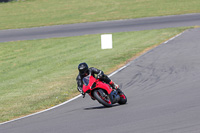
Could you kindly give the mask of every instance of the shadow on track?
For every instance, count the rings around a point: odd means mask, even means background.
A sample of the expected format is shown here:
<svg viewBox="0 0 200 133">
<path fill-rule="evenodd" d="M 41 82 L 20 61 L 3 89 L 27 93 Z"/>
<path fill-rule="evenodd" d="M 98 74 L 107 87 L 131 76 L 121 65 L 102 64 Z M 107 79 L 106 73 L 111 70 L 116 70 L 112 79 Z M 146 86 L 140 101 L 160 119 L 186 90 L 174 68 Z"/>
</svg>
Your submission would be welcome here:
<svg viewBox="0 0 200 133">
<path fill-rule="evenodd" d="M 121 105 L 118 104 L 116 104 L 111 107 L 100 106 L 92 107 L 84 108 L 84 110 L 89 110 L 102 109 L 106 109 L 116 107 Z"/>
</svg>

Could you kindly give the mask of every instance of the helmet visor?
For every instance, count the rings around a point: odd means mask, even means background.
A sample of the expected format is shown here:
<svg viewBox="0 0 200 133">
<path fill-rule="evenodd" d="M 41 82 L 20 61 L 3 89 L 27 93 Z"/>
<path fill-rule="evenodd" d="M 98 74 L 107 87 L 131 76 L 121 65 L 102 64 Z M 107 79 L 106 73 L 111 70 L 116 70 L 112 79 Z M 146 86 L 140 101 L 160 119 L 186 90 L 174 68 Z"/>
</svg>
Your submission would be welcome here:
<svg viewBox="0 0 200 133">
<path fill-rule="evenodd" d="M 88 69 L 82 69 L 84 70 L 80 70 L 80 75 L 84 76 L 88 75 Z"/>
</svg>

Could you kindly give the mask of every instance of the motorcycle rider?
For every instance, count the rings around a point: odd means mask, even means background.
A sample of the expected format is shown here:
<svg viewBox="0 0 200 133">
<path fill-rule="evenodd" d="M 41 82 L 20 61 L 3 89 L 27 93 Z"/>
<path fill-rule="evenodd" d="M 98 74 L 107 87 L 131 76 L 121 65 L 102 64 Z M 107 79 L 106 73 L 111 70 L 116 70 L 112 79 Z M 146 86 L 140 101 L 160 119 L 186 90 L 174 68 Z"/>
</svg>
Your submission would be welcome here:
<svg viewBox="0 0 200 133">
<path fill-rule="evenodd" d="M 77 88 L 80 93 L 84 96 L 85 94 L 82 89 L 83 85 L 82 79 L 86 76 L 89 75 L 91 75 L 95 77 L 95 74 L 97 74 L 97 78 L 104 82 L 108 84 L 113 88 L 111 89 L 118 89 L 118 91 L 120 91 L 119 86 L 115 83 L 109 78 L 108 77 L 108 76 L 103 73 L 104 72 L 96 68 L 92 67 L 89 68 L 87 64 L 84 61 L 82 64 L 81 62 L 78 66 L 79 73 L 76 79 L 77 83 Z"/>
</svg>

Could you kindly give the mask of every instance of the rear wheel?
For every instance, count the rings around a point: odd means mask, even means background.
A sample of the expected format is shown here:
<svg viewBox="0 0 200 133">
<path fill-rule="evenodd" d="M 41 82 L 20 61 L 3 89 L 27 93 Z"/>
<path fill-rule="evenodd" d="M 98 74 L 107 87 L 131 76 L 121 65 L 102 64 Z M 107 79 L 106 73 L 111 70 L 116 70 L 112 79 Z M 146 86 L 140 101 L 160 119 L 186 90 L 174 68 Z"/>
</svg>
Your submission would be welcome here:
<svg viewBox="0 0 200 133">
<path fill-rule="evenodd" d="M 112 107 L 112 103 L 110 98 L 108 94 L 103 91 L 105 90 L 99 89 L 98 90 L 94 90 L 93 95 L 98 102 L 102 104 L 106 107 Z"/>
<path fill-rule="evenodd" d="M 118 103 L 121 104 L 126 104 L 127 100 L 127 98 L 123 92 L 120 92 L 119 96 L 120 94 L 120 99 Z"/>
</svg>

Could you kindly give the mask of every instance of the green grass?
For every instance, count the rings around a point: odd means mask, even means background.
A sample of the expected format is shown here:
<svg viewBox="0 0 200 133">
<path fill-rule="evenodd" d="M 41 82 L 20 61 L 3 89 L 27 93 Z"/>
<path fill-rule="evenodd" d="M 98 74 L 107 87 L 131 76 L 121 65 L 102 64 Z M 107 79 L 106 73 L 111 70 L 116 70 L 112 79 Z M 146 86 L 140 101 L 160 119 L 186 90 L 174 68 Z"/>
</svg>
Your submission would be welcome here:
<svg viewBox="0 0 200 133">
<path fill-rule="evenodd" d="M 26 0 L 22 1 L 7 3 L 0 3 L 0 29 L 5 29 L 33 27 L 64 24 L 77 23 L 97 21 L 114 20 L 123 19 L 136 18 L 156 16 L 170 15 L 192 13 L 200 13 L 200 0 L 98 0 L 100 1 L 94 0 Z"/>
<path fill-rule="evenodd" d="M 108 74 L 110 72 L 117 68 L 120 64 L 124 64 L 129 59 L 141 52 L 147 48 L 161 43 L 171 37 L 185 30 L 187 28 L 170 28 L 168 29 L 152 30 L 132 32 L 118 33 L 113 33 L 113 49 L 107 50 L 101 50 L 100 45 L 100 35 L 88 35 L 76 37 L 57 38 L 38 40 L 24 41 L 0 43 L 0 95 L 0 122 L 6 121 L 24 115 L 43 109 L 47 108 L 60 103 L 78 94 L 76 88 L 76 83 L 75 79 L 78 73 L 77 66 L 80 62 L 87 62 L 91 66 L 99 68 Z"/>
</svg>

